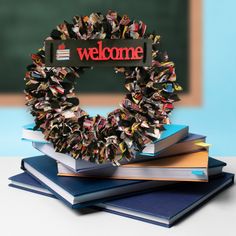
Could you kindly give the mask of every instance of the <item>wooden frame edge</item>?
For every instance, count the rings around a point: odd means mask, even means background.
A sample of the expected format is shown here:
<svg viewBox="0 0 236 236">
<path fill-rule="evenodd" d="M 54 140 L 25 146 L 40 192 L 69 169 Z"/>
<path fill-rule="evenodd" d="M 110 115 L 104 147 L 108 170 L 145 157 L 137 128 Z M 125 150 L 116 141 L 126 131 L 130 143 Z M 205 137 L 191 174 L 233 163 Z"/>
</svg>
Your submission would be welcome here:
<svg viewBox="0 0 236 236">
<path fill-rule="evenodd" d="M 202 10 L 202 0 L 190 0 L 189 13 L 190 18 L 189 31 L 190 48 L 189 53 L 190 63 L 189 68 L 190 86 L 188 94 L 183 93 L 181 96 L 181 101 L 177 104 L 180 106 L 198 106 L 202 105 L 202 98 L 203 94 L 202 90 L 202 81 L 203 77 L 202 68 Z"/>
</svg>

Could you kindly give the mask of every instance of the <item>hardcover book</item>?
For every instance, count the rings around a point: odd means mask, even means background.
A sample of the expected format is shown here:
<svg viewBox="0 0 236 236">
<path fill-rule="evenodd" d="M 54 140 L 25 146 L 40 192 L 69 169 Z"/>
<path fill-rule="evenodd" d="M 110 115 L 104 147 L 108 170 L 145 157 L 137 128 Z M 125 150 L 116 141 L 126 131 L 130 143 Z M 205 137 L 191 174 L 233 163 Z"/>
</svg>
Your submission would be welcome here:
<svg viewBox="0 0 236 236">
<path fill-rule="evenodd" d="M 106 211 L 110 213 L 142 221 L 167 227 L 171 227 L 182 218 L 186 217 L 188 213 L 194 210 L 204 203 L 206 203 L 212 197 L 221 191 L 233 184 L 234 179 L 234 175 L 229 173 L 223 173 L 215 178 L 210 179 L 209 183 L 183 183 L 163 188 L 156 189 L 148 192 L 137 194 L 99 203 L 92 207 L 96 209 Z M 10 178 L 11 182 L 9 186 L 25 190 L 55 198 L 55 197 L 52 193 L 46 194 L 43 192 L 35 191 L 35 186 L 37 190 L 40 188 L 48 191 L 37 181 L 26 173 L 22 173 Z M 221 163 L 216 160 L 215 164 L 218 166 Z"/>
<path fill-rule="evenodd" d="M 163 150 L 160 152 L 156 153 L 152 153 L 142 152 L 136 154 L 139 156 L 150 156 L 154 157 L 158 156 L 158 158 L 164 157 L 177 155 L 181 154 L 194 152 L 202 150 L 207 150 L 207 149 L 197 144 L 204 143 L 205 143 L 206 139 L 206 136 L 197 134 L 189 133 L 185 138 Z"/>
<path fill-rule="evenodd" d="M 81 178 L 67 177 L 63 177 L 57 176 L 57 166 L 56 162 L 52 159 L 46 156 L 38 156 L 36 157 L 26 158 L 22 160 L 22 169 L 31 175 L 45 187 L 49 190 L 58 198 L 64 202 L 64 203 L 73 208 L 81 208 L 95 203 L 100 202 L 112 197 L 124 194 L 131 193 L 164 185 L 171 184 L 168 182 L 153 181 L 133 180 L 120 180 L 98 179 Z"/>
<path fill-rule="evenodd" d="M 108 201 L 104 203 L 98 204 L 102 209 L 108 212 L 126 217 L 164 226 L 166 227 L 170 227 L 176 223 L 179 220 L 184 217 L 190 212 L 194 210 L 219 192 L 233 184 L 234 180 L 234 174 L 229 173 L 225 173 L 217 178 L 212 179 L 207 183 L 187 183 L 178 185 L 174 185 L 168 188 L 158 190 L 146 193 L 125 197 L 119 199 Z"/>
</svg>

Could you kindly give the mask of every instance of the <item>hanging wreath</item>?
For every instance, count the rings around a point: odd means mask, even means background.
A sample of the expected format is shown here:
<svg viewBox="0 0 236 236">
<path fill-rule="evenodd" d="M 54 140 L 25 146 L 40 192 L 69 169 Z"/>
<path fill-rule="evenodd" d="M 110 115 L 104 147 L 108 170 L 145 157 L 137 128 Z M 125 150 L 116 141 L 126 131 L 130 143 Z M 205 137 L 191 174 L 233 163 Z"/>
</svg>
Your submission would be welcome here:
<svg viewBox="0 0 236 236">
<path fill-rule="evenodd" d="M 92 117 L 79 106 L 79 99 L 75 93 L 75 84 L 80 75 L 86 68 L 82 67 L 45 67 L 45 46 L 36 53 L 31 55 L 33 63 L 27 66 L 27 71 L 25 77 L 25 85 L 26 105 L 29 106 L 31 113 L 35 118 L 35 129 L 41 129 L 46 139 L 54 145 L 55 151 L 68 154 L 75 158 L 81 158 L 93 162 L 102 163 L 110 161 L 115 162 L 123 158 L 130 159 L 135 157 L 135 152 L 143 149 L 145 145 L 160 137 L 161 132 L 164 128 L 163 125 L 169 123 L 169 114 L 173 109 L 173 102 L 180 100 L 175 92 L 182 88 L 176 83 L 176 77 L 174 63 L 170 61 L 166 52 L 159 51 L 160 45 L 160 36 L 146 33 L 146 25 L 141 21 L 138 22 L 130 19 L 126 14 L 122 17 L 114 11 L 108 11 L 107 16 L 100 13 L 93 13 L 89 16 L 77 16 L 73 17 L 73 23 L 69 23 L 65 21 L 52 31 L 50 36 L 45 40 L 57 40 L 78 39 L 82 40 L 99 39 L 152 39 L 152 65 L 149 67 L 124 67 L 114 68 L 115 72 L 123 74 L 127 92 L 119 108 L 109 113 L 106 118 L 100 115 Z M 118 158 L 117 156 L 118 152 L 122 155 Z"/>
</svg>

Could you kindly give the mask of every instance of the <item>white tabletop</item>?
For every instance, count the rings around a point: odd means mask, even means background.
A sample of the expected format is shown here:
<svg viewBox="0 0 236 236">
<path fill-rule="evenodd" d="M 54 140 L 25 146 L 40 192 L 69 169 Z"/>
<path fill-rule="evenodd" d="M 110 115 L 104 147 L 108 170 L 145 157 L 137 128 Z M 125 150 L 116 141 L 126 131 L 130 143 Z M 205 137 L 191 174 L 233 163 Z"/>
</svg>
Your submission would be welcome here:
<svg viewBox="0 0 236 236">
<path fill-rule="evenodd" d="M 188 217 L 176 225 L 169 229 L 139 221 L 119 216 L 104 212 L 99 212 L 83 214 L 78 211 L 70 209 L 58 200 L 28 192 L 8 187 L 8 177 L 21 172 L 20 167 L 20 158 L 15 157 L 9 158 L 1 157 L 0 163 L 0 235 L 18 236 L 16 235 L 32 236 L 57 235 L 55 236 L 77 235 L 88 236 L 86 235 L 101 236 L 109 235 L 114 236 L 133 236 L 145 235 L 150 236 L 154 235 L 157 236 L 168 235 L 181 236 L 188 235 L 195 236 L 215 235 L 213 236 L 232 235 L 235 233 L 236 212 L 236 189 L 235 185 L 218 195 L 208 203 L 196 211 Z M 236 158 L 223 158 L 221 159 L 229 164 L 225 167 L 225 171 L 236 173 Z"/>
</svg>

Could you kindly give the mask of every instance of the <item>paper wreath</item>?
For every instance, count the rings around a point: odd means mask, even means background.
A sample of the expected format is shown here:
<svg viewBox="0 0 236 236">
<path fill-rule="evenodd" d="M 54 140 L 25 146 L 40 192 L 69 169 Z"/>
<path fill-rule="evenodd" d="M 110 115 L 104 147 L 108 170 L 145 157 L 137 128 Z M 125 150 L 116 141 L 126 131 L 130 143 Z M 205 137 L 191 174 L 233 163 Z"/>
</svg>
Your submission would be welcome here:
<svg viewBox="0 0 236 236">
<path fill-rule="evenodd" d="M 169 60 L 167 53 L 160 51 L 160 36 L 146 33 L 146 25 L 141 21 L 130 20 L 126 14 L 122 18 L 114 11 L 108 11 L 107 16 L 100 13 L 93 13 L 89 16 L 85 16 L 81 17 L 77 16 L 73 17 L 73 23 L 64 22 L 51 32 L 51 36 L 46 39 L 60 40 L 73 39 L 80 39 L 84 40 L 97 39 L 137 39 L 148 38 L 152 40 L 152 66 L 148 67 L 126 67 L 114 68 L 116 73 L 123 73 L 125 80 L 125 86 L 127 92 L 119 108 L 109 113 L 106 118 L 99 115 L 92 117 L 79 107 L 79 100 L 74 91 L 76 81 L 80 74 L 85 68 L 67 67 L 45 67 L 45 48 L 39 49 L 39 51 L 31 56 L 33 63 L 27 66 L 27 71 L 25 77 L 25 85 L 26 105 L 29 106 L 31 113 L 35 118 L 35 129 L 41 129 L 46 139 L 54 145 L 55 151 L 68 154 L 75 158 L 81 158 L 92 162 L 103 163 L 111 161 L 115 163 L 123 158 L 130 159 L 135 157 L 135 152 L 142 150 L 147 143 L 159 138 L 164 124 L 169 123 L 169 113 L 173 110 L 173 102 L 180 100 L 175 92 L 182 89 L 176 82 L 176 77 L 174 63 Z M 119 158 L 117 157 L 120 152 Z"/>
</svg>

